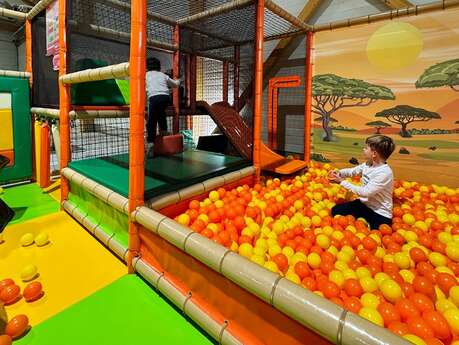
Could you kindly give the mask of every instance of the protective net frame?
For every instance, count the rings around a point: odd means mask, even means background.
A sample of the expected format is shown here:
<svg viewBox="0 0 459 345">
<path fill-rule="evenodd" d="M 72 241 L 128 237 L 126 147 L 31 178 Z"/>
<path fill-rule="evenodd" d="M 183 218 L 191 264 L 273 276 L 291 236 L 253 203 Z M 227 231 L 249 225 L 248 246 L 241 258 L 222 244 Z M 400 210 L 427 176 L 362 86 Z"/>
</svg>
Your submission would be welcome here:
<svg viewBox="0 0 459 345">
<path fill-rule="evenodd" d="M 223 61 L 228 62 L 228 100 L 231 106 L 233 102 L 233 78 L 235 67 L 235 46 L 239 46 L 240 51 L 239 68 L 239 97 L 244 96 L 243 107 L 238 109 L 246 124 L 252 126 L 253 120 L 252 83 L 254 75 L 256 2 L 249 2 L 225 11 L 220 11 L 222 5 L 231 5 L 232 0 L 185 1 L 179 0 L 147 1 L 148 18 L 147 23 L 147 57 L 160 56 L 164 66 L 163 70 L 169 69 L 173 50 L 177 49 L 181 52 L 180 65 L 180 76 L 184 75 L 184 62 L 186 53 L 200 56 L 197 71 L 197 88 L 202 90 L 196 90 L 197 100 L 203 100 L 211 104 L 223 100 Z M 116 4 L 109 0 L 68 0 L 68 72 L 74 72 L 82 69 L 76 62 L 83 58 L 101 60 L 110 65 L 129 61 L 130 9 L 130 0 L 121 0 Z M 183 116 L 179 117 L 179 130 L 191 132 L 195 143 L 200 135 L 209 135 L 215 131 L 216 126 L 209 116 L 203 115 L 198 111 L 191 113 L 189 108 L 190 100 L 181 103 L 182 115 L 193 116 L 193 120 L 189 121 Z M 271 38 L 299 31 L 292 24 L 265 7 L 265 37 Z M 180 44 L 174 47 L 174 31 L 176 22 L 180 24 Z M 172 130 L 174 113 L 172 106 L 168 112 L 168 127 Z M 192 20 L 192 16 L 201 14 L 207 11 L 215 11 L 213 15 Z M 124 132 L 127 126 L 123 125 L 120 130 L 120 138 L 126 138 Z M 72 154 L 72 159 L 82 159 L 86 154 Z M 128 151 L 128 139 L 125 148 L 120 147 L 116 153 Z M 91 150 L 99 157 L 103 150 Z M 98 137 L 103 138 L 105 133 L 99 133 Z M 183 94 L 189 94 L 187 89 Z"/>
</svg>

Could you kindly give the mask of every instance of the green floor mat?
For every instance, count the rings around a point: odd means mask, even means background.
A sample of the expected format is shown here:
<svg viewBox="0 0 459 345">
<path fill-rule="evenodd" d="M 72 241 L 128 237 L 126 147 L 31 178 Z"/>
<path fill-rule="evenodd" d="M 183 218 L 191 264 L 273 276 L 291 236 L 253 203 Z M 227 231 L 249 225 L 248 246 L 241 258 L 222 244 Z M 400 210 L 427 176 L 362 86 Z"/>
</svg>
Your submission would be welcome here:
<svg viewBox="0 0 459 345">
<path fill-rule="evenodd" d="M 80 345 L 85 344 L 92 345 L 163 344 L 174 345 L 213 344 L 210 340 L 190 323 L 142 280 L 134 275 L 126 275 L 113 283 L 51 318 L 32 328 L 28 334 L 19 340 L 15 341 L 15 345 Z"/>
<path fill-rule="evenodd" d="M 243 168 L 249 166 L 250 162 L 239 157 L 227 156 L 217 153 L 195 150 L 189 150 L 182 153 L 170 156 L 163 156 L 147 159 L 145 166 L 145 199 L 147 199 L 197 183 L 204 181 L 210 178 Z M 128 196 L 128 154 L 122 154 L 114 156 L 76 161 L 70 163 L 71 168 L 126 197 Z"/>
<path fill-rule="evenodd" d="M 59 203 L 55 201 L 52 197 L 42 191 L 37 185 L 32 183 L 24 185 L 16 186 L 4 189 L 4 193 L 0 197 L 15 211 L 15 215 L 10 224 L 14 224 L 26 221 L 33 218 L 56 212 L 60 209 Z"/>
</svg>

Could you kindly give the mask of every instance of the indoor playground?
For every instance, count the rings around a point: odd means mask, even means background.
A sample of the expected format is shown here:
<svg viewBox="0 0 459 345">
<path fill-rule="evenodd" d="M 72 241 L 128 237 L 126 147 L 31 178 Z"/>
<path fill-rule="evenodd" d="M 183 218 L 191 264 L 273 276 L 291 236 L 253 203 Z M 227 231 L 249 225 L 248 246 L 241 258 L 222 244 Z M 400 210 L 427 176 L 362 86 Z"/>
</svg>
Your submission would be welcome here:
<svg viewBox="0 0 459 345">
<path fill-rule="evenodd" d="M 459 345 L 459 0 L 0 0 L 0 345 L 249 344 L 293 345 L 298 344 L 380 345 L 392 344 Z M 150 61 L 159 61 L 160 70 L 151 75 L 177 80 L 161 113 L 147 94 Z M 368 213 L 336 213 L 357 204 L 385 221 L 376 225 Z M 373 174 L 381 167 L 392 172 L 388 183 Z M 146 128 L 157 134 L 152 142 Z M 383 205 L 388 213 L 377 213 Z"/>
</svg>

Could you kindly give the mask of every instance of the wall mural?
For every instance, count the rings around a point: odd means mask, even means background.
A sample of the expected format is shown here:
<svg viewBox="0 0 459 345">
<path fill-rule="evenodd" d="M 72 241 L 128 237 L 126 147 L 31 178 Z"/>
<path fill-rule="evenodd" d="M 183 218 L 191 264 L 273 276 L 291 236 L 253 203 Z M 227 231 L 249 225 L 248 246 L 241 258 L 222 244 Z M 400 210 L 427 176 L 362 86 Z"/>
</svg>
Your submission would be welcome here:
<svg viewBox="0 0 459 345">
<path fill-rule="evenodd" d="M 389 161 L 397 179 L 415 180 L 426 183 L 445 184 L 454 187 L 459 187 L 459 20 L 459 8 L 426 14 L 336 30 L 320 32 L 315 35 L 314 75 L 313 80 L 313 151 L 315 160 L 331 162 L 338 167 L 361 163 L 364 138 L 375 133 L 389 135 L 395 140 L 397 147 Z"/>
</svg>

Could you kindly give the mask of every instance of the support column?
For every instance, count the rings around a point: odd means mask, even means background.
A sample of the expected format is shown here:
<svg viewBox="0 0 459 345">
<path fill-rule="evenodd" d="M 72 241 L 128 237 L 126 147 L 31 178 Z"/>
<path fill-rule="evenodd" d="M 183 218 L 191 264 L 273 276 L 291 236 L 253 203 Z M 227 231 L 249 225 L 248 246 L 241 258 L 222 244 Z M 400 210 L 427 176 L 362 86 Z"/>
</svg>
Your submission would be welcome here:
<svg viewBox="0 0 459 345">
<path fill-rule="evenodd" d="M 309 162 L 311 158 L 311 134 L 312 112 L 312 90 L 313 64 L 312 60 L 313 44 L 313 32 L 307 32 L 306 39 L 306 50 L 305 73 L 305 99 L 304 126 L 305 130 L 304 135 L 304 161 Z"/>
<path fill-rule="evenodd" d="M 139 254 L 140 248 L 139 225 L 130 218 L 133 211 L 144 203 L 144 123 L 146 98 L 145 93 L 146 53 L 146 45 L 147 35 L 146 31 L 147 17 L 147 4 L 146 0 L 131 0 L 131 29 L 130 52 L 130 120 L 129 143 L 129 225 L 128 256 L 127 263 L 129 272 L 133 274 L 132 259 Z"/>
<path fill-rule="evenodd" d="M 180 88 L 174 88 L 172 96 L 173 98 L 174 115 L 173 126 L 173 133 L 176 134 L 179 132 L 180 105 Z M 180 78 L 180 49 L 173 52 L 173 79 L 177 79 Z M 179 25 L 175 25 L 173 35 L 174 44 L 180 47 L 180 30 Z"/>
<path fill-rule="evenodd" d="M 234 89 L 233 96 L 233 106 L 236 111 L 239 111 L 239 86 L 240 64 L 240 46 L 236 45 L 235 47 L 234 45 L 234 57 L 233 78 L 233 91 Z"/>
<path fill-rule="evenodd" d="M 261 134 L 262 112 L 262 107 L 263 63 L 264 26 L 264 0 L 257 0 L 256 21 L 256 30 L 255 53 L 255 73 L 254 108 L 254 112 L 253 153 L 253 162 L 256 169 L 256 177 L 259 182 L 261 171 Z"/>
<path fill-rule="evenodd" d="M 222 99 L 224 102 L 228 102 L 228 88 L 229 80 L 228 82 L 229 70 L 229 63 L 226 61 L 224 61 L 223 64 L 223 83 L 222 87 L 223 93 L 223 99 Z"/>
</svg>

